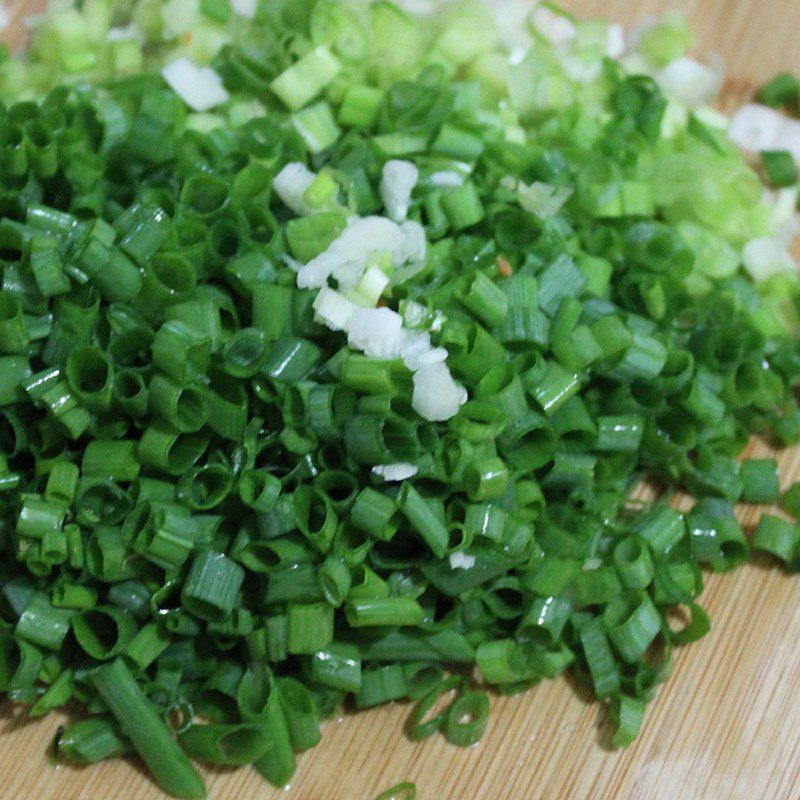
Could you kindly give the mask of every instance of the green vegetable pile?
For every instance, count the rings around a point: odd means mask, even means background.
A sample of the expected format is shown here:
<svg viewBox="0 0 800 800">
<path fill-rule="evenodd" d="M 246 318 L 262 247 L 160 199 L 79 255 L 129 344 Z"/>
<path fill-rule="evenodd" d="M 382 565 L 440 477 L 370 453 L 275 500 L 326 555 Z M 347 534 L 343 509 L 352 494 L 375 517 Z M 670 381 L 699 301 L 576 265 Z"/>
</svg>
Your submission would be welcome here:
<svg viewBox="0 0 800 800">
<path fill-rule="evenodd" d="M 555 45 L 532 27 L 527 54 L 509 59 L 487 8 L 464 3 L 423 19 L 382 1 L 369 6 L 326 0 L 272 0 L 260 4 L 249 21 L 226 3 L 86 2 L 45 16 L 28 57 L 2 66 L 7 102 L 0 112 L 0 543 L 0 688 L 36 716 L 76 701 L 87 715 L 59 736 L 60 757 L 87 763 L 137 750 L 161 788 L 178 797 L 204 797 L 203 781 L 188 759 L 220 765 L 251 764 L 277 787 L 290 781 L 295 754 L 320 742 L 320 723 L 346 701 L 362 709 L 407 697 L 417 701 L 409 730 L 416 739 L 441 731 L 454 744 L 470 745 L 482 737 L 490 707 L 483 685 L 510 694 L 570 670 L 591 685 L 617 724 L 616 745 L 631 743 L 658 684 L 669 676 L 673 649 L 707 633 L 701 568 L 727 572 L 746 562 L 750 546 L 732 511 L 736 501 L 772 503 L 780 499 L 776 462 L 736 460 L 752 432 L 788 445 L 800 441 L 800 283 L 790 270 L 754 283 L 741 262 L 746 243 L 776 235 L 775 213 L 756 174 L 726 138 L 720 115 L 666 99 L 655 81 L 604 55 L 609 27 L 553 14 L 575 34 Z M 212 109 L 192 112 L 158 72 L 179 55 L 211 66 L 228 94 Z M 782 517 L 766 515 L 752 542 L 795 569 L 800 563 L 800 528 Z M 684 53 L 683 27 L 670 18 L 644 35 L 637 63 L 657 67 Z M 407 208 L 386 189 L 392 168 L 415 171 Z M 648 476 L 665 489 L 658 503 L 631 503 L 632 487 Z M 419 345 L 428 365 L 406 350 L 374 355 L 376 341 Z M 686 516 L 667 503 L 677 488 L 698 498 Z M 320 284 L 300 288 L 310 267 L 334 258 Z M 373 321 L 360 339 L 339 310 Z M 687 610 L 688 625 L 676 630 L 667 619 L 675 606 Z M 409 236 L 394 244 L 367 235 L 374 228 Z M 133 37 L 108 36 L 109 27 L 133 22 Z M 439 413 L 440 394 L 456 398 L 452 414 Z M 459 695 L 443 713 L 436 701 L 454 688 Z M 797 514 L 800 492 L 792 489 L 784 505 Z"/>
</svg>

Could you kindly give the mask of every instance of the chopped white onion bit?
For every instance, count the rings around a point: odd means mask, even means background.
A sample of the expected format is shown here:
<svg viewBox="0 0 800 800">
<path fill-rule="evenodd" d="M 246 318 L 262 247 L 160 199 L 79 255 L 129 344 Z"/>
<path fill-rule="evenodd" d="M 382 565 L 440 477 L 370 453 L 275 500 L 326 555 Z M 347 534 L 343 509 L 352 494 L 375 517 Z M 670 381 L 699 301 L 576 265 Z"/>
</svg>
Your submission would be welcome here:
<svg viewBox="0 0 800 800">
<path fill-rule="evenodd" d="M 411 161 L 393 159 L 386 162 L 383 168 L 380 189 L 381 197 L 389 217 L 397 222 L 401 222 L 406 219 L 410 203 L 411 195 L 419 177 L 419 170 Z"/>
<path fill-rule="evenodd" d="M 451 569 L 471 569 L 474 565 L 476 561 L 476 557 L 462 552 L 454 552 L 449 555 L 449 561 Z"/>
<path fill-rule="evenodd" d="M 789 151 L 796 161 L 800 162 L 800 121 L 788 118 L 771 108 L 755 104 L 749 104 L 741 108 L 732 116 L 728 130 L 728 137 L 743 150 L 754 153 L 766 150 Z"/>
<path fill-rule="evenodd" d="M 167 0 L 161 9 L 162 33 L 164 39 L 178 38 L 187 31 L 191 30 L 195 23 L 200 12 L 200 0 Z"/>
<path fill-rule="evenodd" d="M 776 274 L 797 269 L 797 265 L 785 244 L 770 237 L 761 237 L 748 242 L 743 249 L 742 258 L 744 266 L 753 279 L 757 282 L 761 282 Z"/>
<path fill-rule="evenodd" d="M 467 399 L 467 394 L 465 389 L 454 381 L 446 364 L 442 362 L 430 365 L 422 366 L 413 376 L 412 408 L 423 418 L 430 421 L 447 421 L 457 414 L 461 406 Z"/>
<path fill-rule="evenodd" d="M 427 243 L 424 228 L 419 222 L 411 220 L 403 222 L 400 228 L 402 238 L 397 259 L 401 263 L 421 264 L 425 261 L 427 249 Z"/>
<path fill-rule="evenodd" d="M 493 0 L 487 4 L 491 11 L 497 30 L 500 42 L 513 51 L 520 51 L 527 52 L 531 44 L 531 37 L 528 24 L 528 20 L 531 9 L 531 0 Z"/>
<path fill-rule="evenodd" d="M 420 327 L 429 317 L 429 309 L 416 301 L 407 301 L 403 310 L 403 317 L 405 325 L 411 328 Z"/>
<path fill-rule="evenodd" d="M 162 75 L 171 88 L 180 96 L 187 105 L 195 111 L 207 111 L 226 102 L 230 98 L 218 74 L 208 67 L 199 67 L 189 59 L 185 57 L 179 57 L 162 69 Z"/>
<path fill-rule="evenodd" d="M 552 44 L 556 46 L 563 45 L 574 39 L 577 34 L 575 26 L 568 18 L 551 10 L 545 6 L 536 6 L 531 15 L 531 22 L 535 30 Z"/>
<path fill-rule="evenodd" d="M 518 197 L 521 207 L 541 218 L 549 218 L 558 213 L 573 193 L 572 187 L 558 187 L 545 183 L 537 182 L 527 185 L 520 181 L 517 186 Z"/>
<path fill-rule="evenodd" d="M 509 64 L 512 66 L 516 66 L 520 64 L 524 61 L 530 50 L 530 45 L 522 47 L 522 46 L 513 48 L 509 55 Z"/>
<path fill-rule="evenodd" d="M 419 469 L 416 465 L 405 463 L 390 464 L 374 466 L 371 471 L 374 474 L 388 482 L 402 481 L 412 477 L 418 473 Z"/>
<path fill-rule="evenodd" d="M 685 56 L 674 60 L 656 74 L 655 78 L 660 87 L 668 94 L 691 108 L 703 106 L 713 102 L 722 87 L 723 77 L 720 70 L 705 65 Z"/>
<path fill-rule="evenodd" d="M 319 290 L 313 302 L 316 320 L 332 330 L 346 332 L 349 346 L 372 358 L 392 360 L 401 359 L 413 375 L 412 406 L 420 416 L 430 421 L 445 421 L 456 415 L 468 396 L 466 390 L 454 381 L 446 364 L 447 349 L 431 345 L 430 331 L 441 329 L 443 315 L 437 311 L 432 314 L 422 305 L 412 302 L 405 304 L 404 316 L 387 307 L 374 307 L 391 281 L 386 273 L 405 264 L 405 271 L 423 268 L 427 247 L 424 228 L 416 221 L 405 221 L 400 225 L 385 217 L 351 217 L 346 229 L 321 253 L 298 270 L 297 287 Z M 301 164 L 288 164 L 274 180 L 276 191 L 286 204 L 299 212 L 302 205 L 302 195 L 315 176 Z M 328 285 L 329 278 L 335 280 L 337 290 Z"/>
<path fill-rule="evenodd" d="M 589 84 L 598 79 L 602 71 L 602 62 L 595 58 L 590 58 L 583 54 L 572 55 L 570 50 L 558 51 L 557 49 L 556 55 L 560 64 L 566 75 L 569 79 L 575 82 L 585 84 Z"/>
<path fill-rule="evenodd" d="M 398 0 L 395 4 L 402 10 L 409 14 L 422 15 L 428 15 L 433 14 L 441 3 L 436 0 Z"/>
<path fill-rule="evenodd" d="M 606 55 L 608 58 L 617 59 L 623 55 L 626 49 L 625 32 L 624 27 L 617 23 L 609 25 L 607 34 Z"/>
<path fill-rule="evenodd" d="M 464 184 L 464 178 L 461 173 L 454 170 L 443 170 L 432 173 L 429 177 L 429 183 L 434 186 L 443 188 L 452 187 L 458 187 Z"/>
<path fill-rule="evenodd" d="M 0 30 L 6 29 L 10 23 L 11 17 L 10 13 L 4 2 L 0 2 Z"/>
<path fill-rule="evenodd" d="M 445 362 L 448 355 L 447 351 L 443 348 L 430 348 L 419 353 L 407 354 L 401 354 L 405 365 L 413 372 L 417 371 L 423 367 Z"/>
<path fill-rule="evenodd" d="M 298 274 L 298 288 L 318 288 L 326 284 L 328 278 L 336 272 L 350 278 L 352 282 L 351 288 L 357 285 L 371 255 L 380 252 L 389 252 L 392 256 L 392 262 L 396 266 L 403 262 L 401 248 L 403 240 L 400 226 L 388 219 L 376 216 L 355 218 L 341 234 L 329 246 L 326 250 L 307 263 Z"/>
<path fill-rule="evenodd" d="M 258 0 L 231 0 L 231 7 L 234 13 L 249 19 L 253 19 L 257 8 Z"/>
<path fill-rule="evenodd" d="M 746 151 L 755 152 L 763 150 L 775 150 L 782 129 L 790 121 L 774 109 L 758 104 L 748 104 L 743 106 L 733 114 L 728 131 L 729 138 L 738 146 Z"/>
<path fill-rule="evenodd" d="M 384 271 L 375 266 L 370 266 L 364 273 L 354 291 L 352 299 L 358 305 L 363 305 L 374 308 L 389 283 L 389 278 Z"/>
<path fill-rule="evenodd" d="M 800 121 L 792 119 L 785 119 L 784 125 L 779 129 L 777 137 L 774 143 L 774 150 L 784 150 L 790 152 L 796 161 L 800 162 Z"/>
<path fill-rule="evenodd" d="M 348 328 L 348 344 L 361 351 L 367 356 L 380 359 L 394 359 L 399 357 L 403 337 L 402 330 L 402 317 L 396 312 L 388 308 L 383 307 L 372 309 L 358 308 L 351 317 Z"/>
<path fill-rule="evenodd" d="M 800 232 L 800 215 L 797 210 L 798 198 L 798 187 L 794 186 L 773 191 L 768 189 L 764 193 L 763 202 L 771 209 L 772 223 L 777 237 L 788 245 Z"/>
<path fill-rule="evenodd" d="M 415 372 L 423 366 L 444 362 L 448 354 L 447 350 L 441 347 L 435 348 L 431 344 L 429 332 L 425 331 L 403 330 L 403 341 L 401 345 L 400 356 L 409 370 Z"/>
<path fill-rule="evenodd" d="M 638 20 L 629 28 L 627 38 L 627 50 L 630 52 L 638 51 L 644 35 L 654 27 L 658 25 L 661 19 L 660 15 L 654 15 L 650 14 L 645 17 Z"/>
<path fill-rule="evenodd" d="M 273 180 L 273 189 L 284 204 L 298 215 L 310 215 L 314 210 L 306 204 L 303 198 L 306 191 L 314 182 L 317 176 L 301 162 L 290 162 L 285 165 Z"/>
<path fill-rule="evenodd" d="M 441 347 L 436 347 L 424 352 L 419 358 L 419 362 L 421 366 L 426 366 L 432 364 L 441 363 L 445 362 L 449 354 L 445 348 Z"/>
<path fill-rule="evenodd" d="M 323 287 L 318 293 L 314 300 L 313 305 L 316 320 L 332 330 L 341 331 L 347 331 L 353 316 L 358 309 L 356 305 L 338 292 L 328 287 Z"/>
<path fill-rule="evenodd" d="M 145 36 L 142 30 L 134 22 L 126 26 L 113 27 L 109 30 L 106 36 L 107 41 L 136 41 L 142 43 L 145 41 Z"/>
<path fill-rule="evenodd" d="M 363 262 L 359 260 L 340 260 L 334 267 L 330 274 L 336 281 L 339 289 L 344 292 L 349 293 L 353 292 L 359 284 L 364 272 L 365 266 Z"/>
</svg>

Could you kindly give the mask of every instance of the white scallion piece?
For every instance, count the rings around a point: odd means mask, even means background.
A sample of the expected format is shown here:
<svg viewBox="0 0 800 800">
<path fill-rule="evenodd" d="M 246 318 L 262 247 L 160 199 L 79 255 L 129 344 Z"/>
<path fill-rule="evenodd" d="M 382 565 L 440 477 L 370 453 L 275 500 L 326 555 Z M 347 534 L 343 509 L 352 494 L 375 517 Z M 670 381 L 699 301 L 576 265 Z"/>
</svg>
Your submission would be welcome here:
<svg viewBox="0 0 800 800">
<path fill-rule="evenodd" d="M 348 344 L 352 347 L 361 351 L 367 356 L 382 359 L 396 359 L 399 355 L 403 339 L 402 326 L 402 317 L 396 312 L 387 307 L 373 309 L 357 308 L 350 319 L 348 327 Z"/>
<path fill-rule="evenodd" d="M 398 262 L 402 263 L 419 264 L 424 263 L 427 251 L 427 243 L 424 228 L 419 222 L 411 220 L 403 222 L 400 228 L 402 238 L 400 244 L 399 250 L 396 256 Z"/>
<path fill-rule="evenodd" d="M 511 51 L 526 52 L 530 47 L 532 41 L 528 23 L 531 10 L 531 0 L 493 0 L 488 5 L 491 10 L 500 41 Z"/>
<path fill-rule="evenodd" d="M 163 21 L 162 32 L 165 39 L 171 39 L 180 37 L 186 32 L 191 30 L 195 23 L 200 12 L 200 0 L 168 0 L 163 5 L 161 11 L 161 17 Z"/>
<path fill-rule="evenodd" d="M 419 469 L 416 465 L 405 463 L 397 463 L 393 464 L 379 465 L 372 468 L 372 473 L 388 482 L 396 482 L 405 480 L 412 477 L 418 473 Z"/>
<path fill-rule="evenodd" d="M 449 354 L 445 348 L 441 347 L 435 347 L 420 354 L 417 360 L 419 367 L 417 368 L 445 362 Z"/>
<path fill-rule="evenodd" d="M 5 3 L 0 2 L 0 30 L 6 29 L 10 23 L 11 17 L 10 13 Z"/>
<path fill-rule="evenodd" d="M 436 310 L 434 313 L 433 319 L 430 325 L 430 330 L 433 332 L 437 332 L 441 331 L 443 325 L 446 321 L 446 317 L 442 311 Z"/>
<path fill-rule="evenodd" d="M 144 32 L 134 22 L 129 25 L 111 28 L 106 35 L 106 41 L 136 41 L 144 44 L 145 38 Z"/>
<path fill-rule="evenodd" d="M 385 208 L 389 217 L 398 222 L 405 220 L 407 216 L 411 198 L 411 194 L 419 178 L 419 170 L 411 161 L 394 159 L 387 161 L 383 168 L 380 186 L 380 194 Z"/>
<path fill-rule="evenodd" d="M 218 74 L 208 67 L 200 67 L 186 57 L 179 57 L 162 69 L 162 75 L 171 88 L 180 96 L 187 105 L 195 111 L 207 111 L 228 101 L 229 97 Z"/>
<path fill-rule="evenodd" d="M 475 565 L 476 557 L 459 551 L 449 554 L 449 561 L 451 569 L 470 569 Z"/>
<path fill-rule="evenodd" d="M 779 129 L 777 137 L 774 143 L 774 150 L 784 150 L 790 152 L 796 161 L 800 162 L 800 121 L 792 119 L 786 119 L 784 125 Z"/>
<path fill-rule="evenodd" d="M 742 260 L 746 270 L 756 282 L 762 282 L 776 274 L 797 269 L 797 265 L 785 244 L 771 237 L 760 237 L 747 243 L 743 249 Z"/>
<path fill-rule="evenodd" d="M 304 200 L 305 193 L 318 177 L 301 162 L 290 162 L 285 165 L 273 180 L 273 189 L 284 204 L 297 214 L 302 216 L 315 212 Z"/>
<path fill-rule="evenodd" d="M 609 24 L 607 35 L 606 56 L 612 59 L 618 59 L 624 54 L 626 49 L 625 30 L 623 26 L 617 23 Z"/>
<path fill-rule="evenodd" d="M 413 375 L 412 407 L 420 416 L 429 421 L 447 421 L 457 414 L 461 406 L 467 399 L 467 393 L 465 389 L 454 381 L 448 367 L 444 362 L 423 366 Z"/>
<path fill-rule="evenodd" d="M 573 193 L 572 187 L 558 187 L 545 183 L 537 182 L 527 185 L 520 181 L 517 186 L 517 190 L 520 204 L 523 209 L 541 218 L 551 217 L 558 213 Z"/>
<path fill-rule="evenodd" d="M 419 327 L 431 316 L 428 308 L 417 302 L 408 300 L 403 307 L 401 304 L 402 312 L 405 327 L 413 328 Z"/>
<path fill-rule="evenodd" d="M 345 293 L 349 293 L 354 292 L 362 279 L 365 269 L 364 260 L 356 259 L 354 260 L 344 260 L 340 261 L 336 264 L 331 272 L 331 276 L 336 280 L 339 290 Z"/>
<path fill-rule="evenodd" d="M 566 17 L 553 11 L 549 7 L 538 5 L 531 14 L 531 24 L 537 32 L 555 46 L 565 45 L 577 36 L 577 31 L 574 24 Z"/>
<path fill-rule="evenodd" d="M 423 349 L 418 351 L 410 350 L 401 350 L 401 357 L 409 371 L 415 372 L 424 367 L 445 362 L 448 355 L 447 349 L 441 348 L 435 348 L 431 347 L 428 349 Z"/>
<path fill-rule="evenodd" d="M 443 348 L 433 348 L 428 331 L 412 330 L 404 329 L 400 352 L 400 356 L 409 370 L 414 372 L 424 365 L 444 361 L 448 352 L 444 349 L 444 358 L 432 357 L 428 355 L 436 350 L 443 350 Z"/>
<path fill-rule="evenodd" d="M 436 187 L 458 187 L 464 184 L 464 178 L 461 173 L 454 170 L 442 170 L 432 173 L 429 177 L 429 183 Z"/>
<path fill-rule="evenodd" d="M 765 190 L 764 202 L 772 209 L 772 221 L 777 237 L 788 244 L 800 233 L 800 215 L 797 210 L 798 198 L 798 186 L 781 188 L 775 191 Z"/>
<path fill-rule="evenodd" d="M 315 313 L 315 319 L 330 329 L 337 331 L 347 331 L 350 325 L 351 319 L 359 307 L 335 290 L 323 286 L 314 299 L 313 306 Z"/>
<path fill-rule="evenodd" d="M 369 307 L 374 307 L 377 303 L 389 283 L 389 278 L 384 271 L 375 266 L 369 266 L 354 289 L 352 299 L 358 305 L 363 305 Z"/>
<path fill-rule="evenodd" d="M 733 114 L 728 131 L 728 137 L 738 146 L 746 151 L 755 152 L 775 149 L 783 128 L 788 122 L 787 118 L 773 109 L 763 105 L 755 104 L 748 104 L 743 106 Z"/>
<path fill-rule="evenodd" d="M 231 0 L 231 8 L 236 14 L 249 19 L 253 19 L 257 8 L 258 0 Z"/>
<path fill-rule="evenodd" d="M 360 270 L 352 286 L 357 285 L 371 255 L 378 252 L 391 252 L 394 265 L 401 263 L 401 248 L 403 237 L 400 227 L 394 222 L 384 217 L 370 216 L 354 219 L 348 226 L 326 250 L 307 263 L 298 274 L 297 284 L 299 288 L 320 288 L 335 271 L 348 263 L 359 265 Z"/>
<path fill-rule="evenodd" d="M 687 57 L 682 57 L 674 60 L 656 74 L 655 78 L 662 90 L 691 108 L 707 105 L 715 100 L 722 86 L 723 76 L 719 70 Z"/>
<path fill-rule="evenodd" d="M 398 0 L 395 4 L 397 7 L 409 14 L 420 15 L 422 16 L 434 14 L 442 4 L 439 0 Z"/>
<path fill-rule="evenodd" d="M 588 57 L 581 53 L 574 55 L 568 50 L 556 50 L 555 52 L 559 62 L 567 77 L 572 81 L 583 84 L 591 84 L 599 78 L 602 71 L 602 63 L 596 59 Z"/>
</svg>

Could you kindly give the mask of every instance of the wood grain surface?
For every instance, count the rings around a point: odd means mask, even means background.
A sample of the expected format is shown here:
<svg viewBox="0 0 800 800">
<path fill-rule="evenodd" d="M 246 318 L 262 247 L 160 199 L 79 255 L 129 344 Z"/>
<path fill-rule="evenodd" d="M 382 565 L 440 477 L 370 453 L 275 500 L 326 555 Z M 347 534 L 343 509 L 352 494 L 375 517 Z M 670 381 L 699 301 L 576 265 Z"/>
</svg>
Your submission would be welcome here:
<svg viewBox="0 0 800 800">
<path fill-rule="evenodd" d="M 659 692 L 649 709 L 643 735 L 625 752 L 611 752 L 604 710 L 567 678 L 544 683 L 524 696 L 493 699 L 488 733 L 478 745 L 466 750 L 449 746 L 439 737 L 416 745 L 402 735 L 410 707 L 398 705 L 325 723 L 322 745 L 300 757 L 296 777 L 288 791 L 275 791 L 250 769 L 206 772 L 211 800 L 371 800 L 380 791 L 404 779 L 417 781 L 420 800 L 798 800 L 800 793 L 800 578 L 792 578 L 763 558 L 728 576 L 708 576 L 702 601 L 714 621 L 711 633 L 700 642 L 679 651 L 673 677 Z M 568 0 L 567 7 L 582 15 L 606 14 L 627 24 L 667 8 L 683 8 L 694 20 L 700 49 L 724 55 L 734 78 L 728 91 L 743 98 L 750 86 L 785 68 L 800 70 L 800 3 L 796 0 Z M 164 800 L 134 761 L 122 760 L 83 769 L 52 765 L 47 753 L 59 720 L 55 715 L 29 723 L 23 709 L 0 705 L 0 800 Z M 6 2 L 15 15 L 14 24 L 1 35 L 15 45 L 24 34 L 20 19 L 41 9 L 42 2 Z M 800 476 L 800 449 L 780 455 L 785 481 Z M 741 510 L 740 518 L 750 531 L 762 509 Z M 753 443 L 749 455 L 768 454 L 763 444 Z"/>
</svg>

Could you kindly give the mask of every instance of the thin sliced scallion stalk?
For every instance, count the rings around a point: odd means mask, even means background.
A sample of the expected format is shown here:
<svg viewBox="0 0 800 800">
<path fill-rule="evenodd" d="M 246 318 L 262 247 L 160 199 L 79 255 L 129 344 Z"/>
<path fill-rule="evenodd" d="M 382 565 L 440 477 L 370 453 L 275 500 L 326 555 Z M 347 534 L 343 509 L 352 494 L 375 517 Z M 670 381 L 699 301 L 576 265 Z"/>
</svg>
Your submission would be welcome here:
<svg viewBox="0 0 800 800">
<path fill-rule="evenodd" d="M 189 798 L 205 798 L 205 789 L 202 779 L 172 738 L 166 726 L 161 720 L 155 709 L 122 661 L 118 659 L 101 667 L 91 676 L 93 684 L 124 732 L 152 772 L 159 785 L 166 791 L 178 797 Z"/>
</svg>

